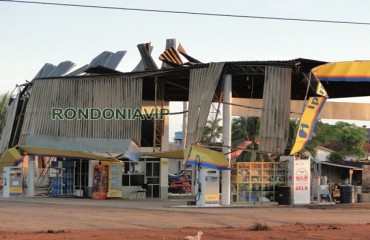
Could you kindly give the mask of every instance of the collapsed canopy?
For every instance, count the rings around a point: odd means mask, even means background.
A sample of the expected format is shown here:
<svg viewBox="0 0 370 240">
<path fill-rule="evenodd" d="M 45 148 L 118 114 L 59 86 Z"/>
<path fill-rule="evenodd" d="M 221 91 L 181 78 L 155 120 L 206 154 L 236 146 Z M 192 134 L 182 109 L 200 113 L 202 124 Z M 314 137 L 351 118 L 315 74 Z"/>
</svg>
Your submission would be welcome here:
<svg viewBox="0 0 370 240">
<path fill-rule="evenodd" d="M 171 151 L 162 152 L 148 153 L 142 154 L 145 156 L 162 158 L 179 159 L 184 159 L 184 163 L 187 165 L 193 165 L 213 169 L 220 170 L 224 170 L 228 169 L 229 164 L 226 158 L 223 153 L 204 148 L 197 146 L 192 145 L 183 150 Z"/>
</svg>

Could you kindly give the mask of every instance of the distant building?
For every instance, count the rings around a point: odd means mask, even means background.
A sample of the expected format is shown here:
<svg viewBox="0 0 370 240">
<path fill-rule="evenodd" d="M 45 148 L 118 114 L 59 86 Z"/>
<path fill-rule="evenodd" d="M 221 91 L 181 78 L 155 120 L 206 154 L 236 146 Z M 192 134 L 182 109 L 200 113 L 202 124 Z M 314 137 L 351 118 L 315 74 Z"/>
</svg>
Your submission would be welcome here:
<svg viewBox="0 0 370 240">
<path fill-rule="evenodd" d="M 320 146 L 316 148 L 316 155 L 314 159 L 317 162 L 328 161 L 328 159 L 327 159 L 329 155 L 333 152 L 336 152 L 332 150 L 321 146 Z"/>
</svg>

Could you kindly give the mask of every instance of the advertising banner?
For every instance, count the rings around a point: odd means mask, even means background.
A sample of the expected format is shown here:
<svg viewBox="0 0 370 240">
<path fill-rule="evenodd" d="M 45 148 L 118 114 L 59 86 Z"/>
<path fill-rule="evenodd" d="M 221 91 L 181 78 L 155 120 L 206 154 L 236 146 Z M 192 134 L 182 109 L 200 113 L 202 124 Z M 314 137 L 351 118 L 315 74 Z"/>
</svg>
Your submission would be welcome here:
<svg viewBox="0 0 370 240">
<path fill-rule="evenodd" d="M 298 129 L 296 137 L 295 142 L 291 151 L 290 155 L 292 155 L 298 152 L 303 149 L 309 140 L 311 139 L 314 128 L 317 118 L 325 103 L 327 98 L 322 96 L 320 97 L 310 97 L 301 118 Z"/>
</svg>

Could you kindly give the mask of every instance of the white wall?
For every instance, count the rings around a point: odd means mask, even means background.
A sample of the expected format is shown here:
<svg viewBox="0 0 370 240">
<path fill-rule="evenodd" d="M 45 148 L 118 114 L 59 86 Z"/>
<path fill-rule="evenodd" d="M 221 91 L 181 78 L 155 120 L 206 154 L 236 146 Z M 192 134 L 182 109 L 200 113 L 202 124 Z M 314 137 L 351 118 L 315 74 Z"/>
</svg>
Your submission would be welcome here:
<svg viewBox="0 0 370 240">
<path fill-rule="evenodd" d="M 331 151 L 327 151 L 322 149 L 317 149 L 315 159 L 316 162 L 325 161 L 327 161 L 327 157 L 330 155 Z"/>
</svg>

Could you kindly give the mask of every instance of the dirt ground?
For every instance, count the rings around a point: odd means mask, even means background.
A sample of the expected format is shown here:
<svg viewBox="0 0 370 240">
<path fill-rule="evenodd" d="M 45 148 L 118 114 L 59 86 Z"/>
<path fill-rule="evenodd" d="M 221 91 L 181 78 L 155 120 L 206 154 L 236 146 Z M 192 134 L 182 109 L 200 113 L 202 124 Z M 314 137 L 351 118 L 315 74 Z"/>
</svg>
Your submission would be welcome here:
<svg viewBox="0 0 370 240">
<path fill-rule="evenodd" d="M 222 208 L 193 208 L 187 207 L 178 202 L 166 202 L 145 200 L 139 201 L 112 200 L 102 201 L 63 199 L 24 201 L 12 201 L 0 199 L 0 239 L 124 239 L 160 239 L 183 239 L 187 236 L 195 236 L 199 231 L 203 232 L 202 240 L 211 239 L 346 239 L 370 239 L 370 208 L 343 207 L 313 209 L 302 207 L 257 206 Z M 265 231 L 253 231 L 252 228 L 258 223 L 271 229 Z"/>
</svg>

